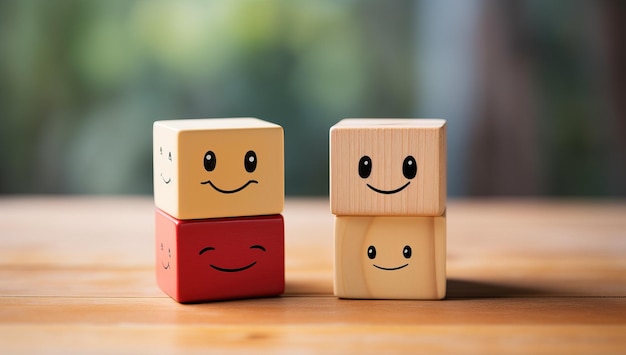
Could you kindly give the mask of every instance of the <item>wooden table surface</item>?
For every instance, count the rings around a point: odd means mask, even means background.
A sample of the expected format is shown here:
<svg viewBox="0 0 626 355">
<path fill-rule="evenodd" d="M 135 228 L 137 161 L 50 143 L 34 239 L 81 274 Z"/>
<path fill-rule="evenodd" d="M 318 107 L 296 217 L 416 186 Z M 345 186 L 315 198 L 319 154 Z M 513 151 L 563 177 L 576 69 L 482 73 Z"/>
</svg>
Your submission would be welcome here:
<svg viewBox="0 0 626 355">
<path fill-rule="evenodd" d="M 286 293 L 280 297 L 186 305 L 178 304 L 159 290 L 154 279 L 153 204 L 151 197 L 5 197 L 0 197 L 0 353 L 169 353 L 173 352 L 204 353 L 211 349 L 218 353 L 434 353 L 626 353 L 626 201 L 548 200 L 451 200 L 448 204 L 448 297 L 442 301 L 341 300 L 332 296 L 332 217 L 326 199 L 288 199 L 284 211 L 286 234 Z"/>
</svg>

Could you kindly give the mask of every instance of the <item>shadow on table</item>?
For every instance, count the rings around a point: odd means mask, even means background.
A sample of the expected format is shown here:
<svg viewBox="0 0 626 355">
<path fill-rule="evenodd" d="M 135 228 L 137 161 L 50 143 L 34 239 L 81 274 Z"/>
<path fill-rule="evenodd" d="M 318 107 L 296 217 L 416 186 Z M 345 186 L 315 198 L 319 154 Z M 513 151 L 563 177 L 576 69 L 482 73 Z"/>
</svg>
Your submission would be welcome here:
<svg viewBox="0 0 626 355">
<path fill-rule="evenodd" d="M 447 288 L 446 299 L 450 300 L 459 299 L 480 299 L 499 298 L 532 297 L 547 296 L 554 295 L 554 291 L 543 288 L 526 285 L 517 285 L 494 282 L 477 281 L 457 279 L 447 279 Z M 291 279 L 286 282 L 285 294 L 291 295 L 308 296 L 324 296 L 333 295 L 333 287 L 332 282 L 325 280 L 295 280 Z"/>
<path fill-rule="evenodd" d="M 496 298 L 523 297 L 544 296 L 551 293 L 547 290 L 534 287 L 522 286 L 489 282 L 454 279 L 448 279 L 447 284 L 447 292 L 446 299 L 475 299 Z"/>
</svg>

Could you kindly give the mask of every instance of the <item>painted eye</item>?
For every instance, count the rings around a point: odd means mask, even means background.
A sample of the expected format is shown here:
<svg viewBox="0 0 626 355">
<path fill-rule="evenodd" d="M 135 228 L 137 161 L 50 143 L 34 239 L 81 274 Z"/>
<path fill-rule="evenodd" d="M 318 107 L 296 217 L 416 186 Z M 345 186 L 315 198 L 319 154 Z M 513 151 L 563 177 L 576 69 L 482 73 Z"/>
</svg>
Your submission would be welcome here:
<svg viewBox="0 0 626 355">
<path fill-rule="evenodd" d="M 404 247 L 403 252 L 403 256 L 407 259 L 411 258 L 412 254 L 412 250 L 410 246 L 409 247 L 408 245 Z"/>
<path fill-rule="evenodd" d="M 205 153 L 204 160 L 204 166 L 205 170 L 210 172 L 214 170 L 216 166 L 216 157 L 214 152 L 213 151 L 209 151 Z"/>
<path fill-rule="evenodd" d="M 163 151 L 162 147 L 159 147 L 160 155 L 164 154 L 163 153 Z"/>
<path fill-rule="evenodd" d="M 168 248 L 168 257 L 171 258 L 171 250 L 172 249 Z"/>
<path fill-rule="evenodd" d="M 412 156 L 408 156 L 404 159 L 402 170 L 403 168 L 403 175 L 408 179 L 412 179 L 416 176 L 417 172 L 417 164 L 415 158 Z"/>
<path fill-rule="evenodd" d="M 367 255 L 369 259 L 374 259 L 376 256 L 376 248 L 373 246 L 369 246 L 367 250 Z"/>
<path fill-rule="evenodd" d="M 208 251 L 212 251 L 216 249 L 213 247 L 206 247 L 202 249 L 199 253 L 199 255 L 201 255 L 206 252 Z"/>
<path fill-rule="evenodd" d="M 255 170 L 257 166 L 257 157 L 255 152 L 251 150 L 247 152 L 244 158 L 244 164 L 246 171 L 250 173 L 255 171 Z"/>
<path fill-rule="evenodd" d="M 161 250 L 163 250 L 163 243 L 161 243 L 160 246 Z"/>
<path fill-rule="evenodd" d="M 168 160 L 172 161 L 172 154 L 170 151 L 168 154 Z"/>
<path fill-rule="evenodd" d="M 358 168 L 360 177 L 364 179 L 370 176 L 372 168 L 372 162 L 370 157 L 368 156 L 364 156 L 360 159 L 359 163 L 359 167 Z"/>
</svg>

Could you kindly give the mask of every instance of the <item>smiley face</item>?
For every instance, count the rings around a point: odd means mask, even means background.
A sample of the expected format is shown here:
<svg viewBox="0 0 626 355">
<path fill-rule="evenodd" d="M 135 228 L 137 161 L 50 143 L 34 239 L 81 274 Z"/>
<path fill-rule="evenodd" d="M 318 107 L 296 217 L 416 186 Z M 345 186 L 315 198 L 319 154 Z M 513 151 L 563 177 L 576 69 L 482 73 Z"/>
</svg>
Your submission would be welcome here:
<svg viewBox="0 0 626 355">
<path fill-rule="evenodd" d="M 417 174 L 417 163 L 415 159 L 411 154 L 404 159 L 402 166 L 402 174 L 408 181 L 400 187 L 390 190 L 380 189 L 366 182 L 366 186 L 376 193 L 387 195 L 398 193 L 408 187 L 411 182 L 410 180 L 414 178 Z M 363 179 L 368 179 L 372 173 L 373 165 L 372 158 L 366 155 L 361 157 L 358 164 L 358 174 Z"/>
<path fill-rule="evenodd" d="M 172 153 L 171 151 L 166 151 L 164 155 L 164 150 L 162 146 L 160 146 L 159 149 L 159 153 L 158 153 L 161 159 L 166 159 L 171 163 L 173 162 Z M 172 181 L 172 177 L 170 176 L 166 176 L 162 170 L 159 174 L 160 177 L 162 182 L 167 185 L 171 183 Z"/>
<path fill-rule="evenodd" d="M 232 194 L 243 190 L 251 184 L 258 184 L 258 180 L 250 179 L 242 185 L 236 188 L 230 190 L 217 187 L 210 179 L 199 183 L 203 185 L 207 184 L 213 188 L 216 191 L 223 194 Z M 252 150 L 249 150 L 245 155 L 243 161 L 243 167 L 248 174 L 254 173 L 257 167 L 258 162 L 256 153 Z M 203 162 L 204 168 L 208 173 L 215 171 L 217 167 L 217 156 L 211 149 L 204 154 Z"/>
<path fill-rule="evenodd" d="M 156 223 L 155 227 L 157 232 L 155 237 L 155 266 L 157 275 L 160 274 L 167 275 L 168 277 L 177 273 L 178 269 L 176 265 L 177 256 L 176 241 L 167 233 L 163 233 L 164 229 L 170 228 L 169 223 L 163 223 L 166 221 L 156 218 Z"/>
<path fill-rule="evenodd" d="M 256 265 L 258 261 L 254 261 L 250 263 L 243 266 L 236 267 L 232 267 L 218 266 L 212 263 L 208 265 L 217 271 L 230 273 L 237 272 L 241 272 L 249 269 Z M 262 251 L 264 253 L 267 251 L 266 248 L 261 245 L 256 244 L 249 247 L 249 249 Z M 200 250 L 199 255 L 203 255 L 206 252 L 212 251 L 210 252 L 216 251 L 215 247 L 210 246 L 204 248 Z"/>
<path fill-rule="evenodd" d="M 170 262 L 172 255 L 171 248 L 165 248 L 163 243 L 160 243 L 160 252 L 161 250 L 160 257 L 160 263 L 164 270 L 168 270 L 171 266 Z"/>
<path fill-rule="evenodd" d="M 418 257 L 425 257 L 417 247 L 420 243 L 417 235 L 410 233 L 418 231 L 410 219 L 394 217 L 388 217 L 392 220 L 377 218 L 372 219 L 368 227 L 368 233 L 363 237 L 360 258 L 366 281 L 373 285 L 383 285 L 398 290 L 406 287 L 406 282 L 412 282 L 422 272 L 418 269 L 423 266 Z M 389 224 L 393 223 L 404 226 L 407 231 L 391 228 Z"/>
<path fill-rule="evenodd" d="M 402 269 L 410 265 L 408 262 L 398 266 L 385 267 L 375 264 L 377 263 L 372 263 L 372 266 L 381 270 L 389 271 L 393 271 Z M 368 258 L 374 262 L 378 254 L 376 247 L 374 245 L 370 245 L 368 248 L 366 253 Z M 412 255 L 412 248 L 407 244 L 402 250 L 402 254 L 405 259 L 410 259 Z"/>
</svg>

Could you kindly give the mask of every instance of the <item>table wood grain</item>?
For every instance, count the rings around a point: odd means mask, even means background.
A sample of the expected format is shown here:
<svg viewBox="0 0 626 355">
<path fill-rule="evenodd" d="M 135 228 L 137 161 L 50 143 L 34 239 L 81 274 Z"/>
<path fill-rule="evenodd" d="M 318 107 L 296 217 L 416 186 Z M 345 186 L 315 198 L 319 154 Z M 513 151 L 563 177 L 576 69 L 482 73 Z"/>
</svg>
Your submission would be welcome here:
<svg viewBox="0 0 626 355">
<path fill-rule="evenodd" d="M 448 297 L 442 301 L 341 300 L 332 296 L 333 222 L 327 199 L 287 198 L 284 214 L 286 233 L 286 293 L 281 297 L 182 305 L 163 294 L 156 285 L 154 270 L 154 226 L 153 203 L 150 197 L 104 196 L 50 197 L 1 196 L 0 201 L 0 353 L 8 353 L 219 353 L 524 353 L 626 353 L 626 200 L 562 200 L 516 199 L 454 200 L 448 202 Z"/>
</svg>

